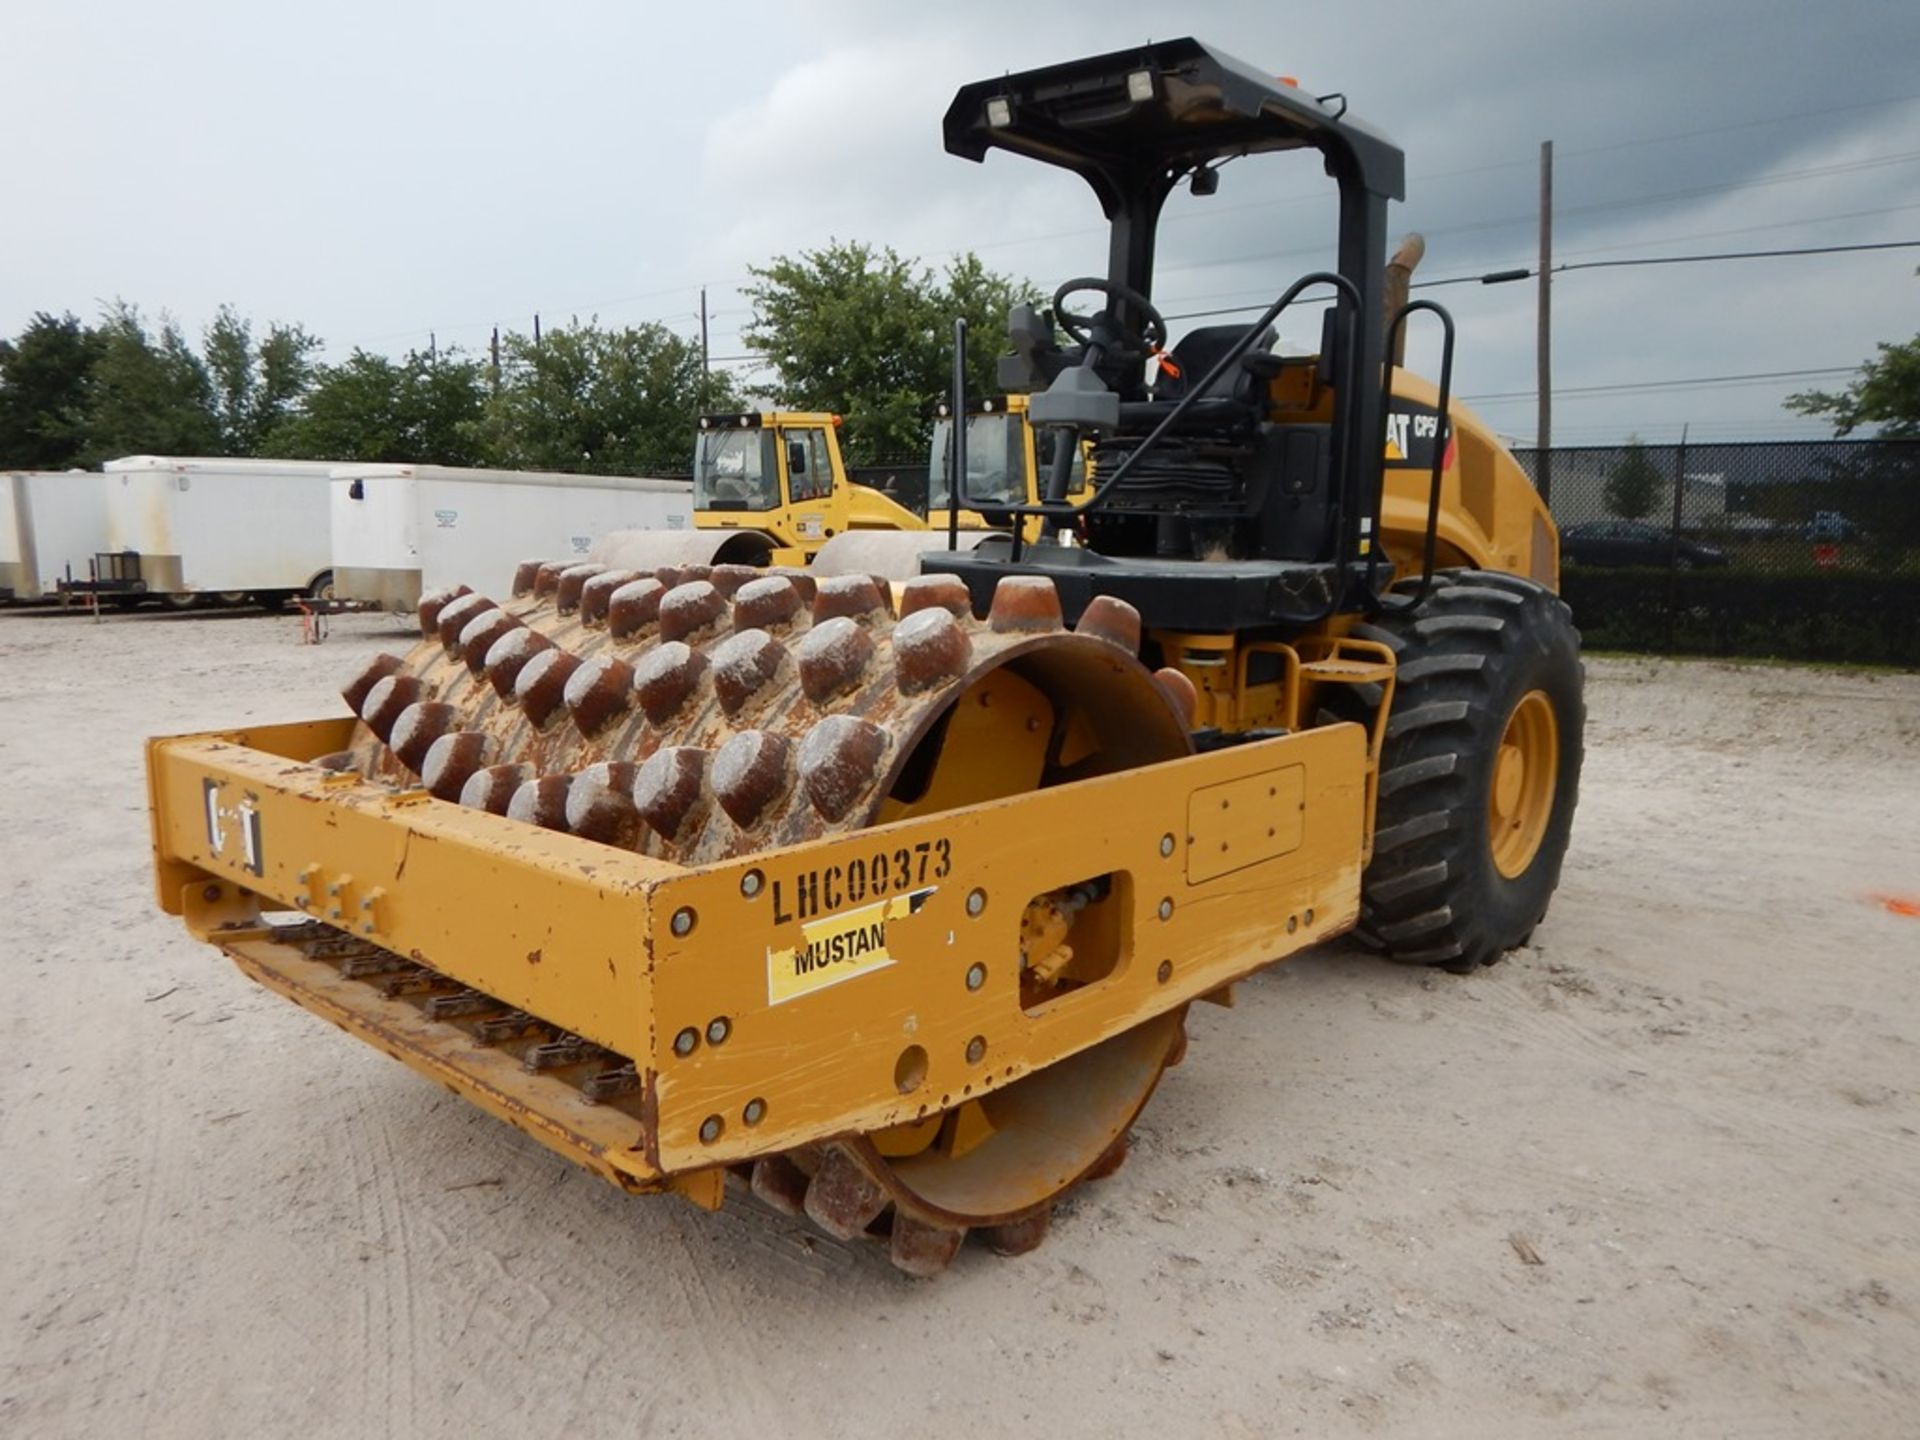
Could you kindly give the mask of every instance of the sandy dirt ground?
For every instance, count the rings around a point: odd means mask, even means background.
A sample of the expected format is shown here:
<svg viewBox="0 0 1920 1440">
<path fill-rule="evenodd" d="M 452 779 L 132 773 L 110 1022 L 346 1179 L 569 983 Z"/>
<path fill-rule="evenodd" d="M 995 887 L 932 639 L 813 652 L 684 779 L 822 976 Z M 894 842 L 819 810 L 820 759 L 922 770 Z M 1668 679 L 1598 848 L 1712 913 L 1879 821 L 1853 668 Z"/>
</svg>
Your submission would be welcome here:
<svg viewBox="0 0 1920 1440">
<path fill-rule="evenodd" d="M 324 647 L 300 647 L 291 619 L 10 616 L 0 625 L 0 1432 L 11 1436 L 944 1435 L 1913 1436 L 1920 1422 L 1920 923 L 1874 905 L 1869 892 L 1920 890 L 1920 677 L 1609 659 L 1592 662 L 1587 776 L 1563 888 L 1533 947 L 1472 978 L 1406 971 L 1336 946 L 1257 977 L 1234 1009 L 1196 1008 L 1188 1061 L 1162 1084 L 1121 1173 L 1076 1195 L 1037 1254 L 1007 1261 L 973 1248 L 938 1282 L 903 1280 L 875 1247 L 841 1246 L 741 1198 L 713 1217 L 673 1200 L 632 1200 L 252 984 L 153 908 L 138 741 L 148 733 L 332 712 L 335 684 L 400 633 L 377 619 L 339 621 Z"/>
</svg>

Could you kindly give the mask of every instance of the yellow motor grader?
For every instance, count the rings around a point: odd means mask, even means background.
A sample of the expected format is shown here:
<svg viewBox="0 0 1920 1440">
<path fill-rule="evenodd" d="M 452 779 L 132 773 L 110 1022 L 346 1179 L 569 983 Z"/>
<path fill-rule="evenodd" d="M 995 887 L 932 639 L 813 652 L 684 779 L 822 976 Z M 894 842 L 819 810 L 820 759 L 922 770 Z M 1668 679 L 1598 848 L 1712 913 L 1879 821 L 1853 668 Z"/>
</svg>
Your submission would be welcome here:
<svg viewBox="0 0 1920 1440">
<path fill-rule="evenodd" d="M 858 573 L 877 562 L 888 571 L 911 570 L 931 531 L 963 538 L 968 545 L 1009 521 L 981 513 L 993 502 L 1023 503 L 1037 500 L 1033 440 L 1021 419 L 998 413 L 986 424 L 999 426 L 996 455 L 985 444 L 974 447 L 975 467 L 956 515 L 946 483 L 946 421 L 937 421 L 932 470 L 935 479 L 924 515 L 882 491 L 850 479 L 839 444 L 840 416 L 791 410 L 703 415 L 698 424 L 693 477 L 694 529 L 617 531 L 601 538 L 592 558 L 613 568 L 643 570 L 694 565 L 803 566 L 823 559 L 821 573 Z M 1029 540 L 1041 534 L 1038 516 L 1023 521 Z M 1010 397 L 1022 414 L 1026 397 Z"/>
<path fill-rule="evenodd" d="M 1001 375 L 1053 456 L 1038 498 L 1004 507 L 1017 523 L 976 547 L 923 549 L 904 583 L 798 567 L 528 563 L 495 595 L 460 588 L 420 602 L 421 642 L 352 679 L 341 716 L 151 741 L 147 756 L 159 902 L 254 978 L 626 1189 L 721 1205 L 730 1180 L 842 1237 L 874 1236 L 906 1272 L 938 1272 L 972 1232 L 1005 1253 L 1038 1244 L 1062 1193 L 1121 1164 L 1131 1123 L 1185 1047 L 1184 1016 L 1258 969 L 1350 931 L 1397 960 L 1467 971 L 1527 940 L 1555 889 L 1575 805 L 1584 718 L 1577 636 L 1557 595 L 1557 539 L 1544 507 L 1494 435 L 1449 397 L 1451 324 L 1427 302 L 1384 313 L 1385 208 L 1402 193 L 1402 152 L 1346 111 L 1188 39 L 992 79 L 960 89 L 944 119 L 947 150 L 977 161 L 995 149 L 1068 168 L 1089 181 L 1112 225 L 1109 273 L 1063 285 L 1050 316 L 1017 308 Z M 1257 320 L 1170 337 L 1151 301 L 1155 220 L 1176 183 L 1210 194 L 1229 158 L 1310 150 L 1340 188 L 1338 267 L 1292 280 Z M 1436 384 L 1389 366 L 1393 332 L 1427 311 L 1448 337 Z M 1274 354 L 1270 326 L 1306 294 L 1329 298 L 1317 356 Z"/>
</svg>

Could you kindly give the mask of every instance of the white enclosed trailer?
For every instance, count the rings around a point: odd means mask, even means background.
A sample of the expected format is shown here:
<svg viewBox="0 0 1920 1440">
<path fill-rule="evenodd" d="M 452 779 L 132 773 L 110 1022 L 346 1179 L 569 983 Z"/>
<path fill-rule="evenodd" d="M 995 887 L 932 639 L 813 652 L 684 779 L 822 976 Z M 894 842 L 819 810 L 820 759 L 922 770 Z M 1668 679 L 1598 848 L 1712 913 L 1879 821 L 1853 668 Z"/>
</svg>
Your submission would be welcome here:
<svg viewBox="0 0 1920 1440">
<path fill-rule="evenodd" d="M 35 600 L 57 596 L 62 581 L 87 578 L 94 555 L 106 548 L 105 478 L 101 473 L 77 470 L 58 472 L 6 472 L 0 475 L 0 599 Z"/>
<path fill-rule="evenodd" d="M 197 596 L 216 596 L 231 602 L 247 597 L 270 601 L 301 593 L 321 593 L 332 581 L 327 487 L 334 462 L 132 456 L 105 463 L 107 540 L 98 568 L 103 589 L 157 596 L 188 604 Z"/>
<path fill-rule="evenodd" d="M 395 612 L 412 611 L 423 592 L 459 583 L 497 589 L 509 582 L 518 563 L 530 557 L 586 559 L 596 538 L 619 529 L 690 529 L 693 522 L 690 480 L 388 464 L 335 467 L 331 487 L 331 526 L 336 598 L 377 604 Z"/>
</svg>

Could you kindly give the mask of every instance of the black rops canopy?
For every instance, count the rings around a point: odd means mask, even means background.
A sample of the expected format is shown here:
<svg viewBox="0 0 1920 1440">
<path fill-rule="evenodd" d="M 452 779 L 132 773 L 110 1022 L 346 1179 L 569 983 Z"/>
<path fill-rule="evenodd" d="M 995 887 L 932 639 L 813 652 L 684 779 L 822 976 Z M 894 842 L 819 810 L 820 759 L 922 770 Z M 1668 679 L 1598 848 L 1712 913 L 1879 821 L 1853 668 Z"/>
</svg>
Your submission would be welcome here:
<svg viewBox="0 0 1920 1440">
<path fill-rule="evenodd" d="M 1188 37 L 973 83 L 958 90 L 942 126 L 947 151 L 978 162 L 994 146 L 1072 170 L 1089 180 L 1110 217 L 1143 188 L 1165 190 L 1194 166 L 1242 154 L 1307 147 L 1322 150 L 1329 171 L 1344 187 L 1350 183 L 1384 200 L 1400 200 L 1404 194 L 1404 156 L 1397 146 L 1362 122 L 1345 114 L 1343 100 L 1322 105 L 1315 97 Z"/>
</svg>

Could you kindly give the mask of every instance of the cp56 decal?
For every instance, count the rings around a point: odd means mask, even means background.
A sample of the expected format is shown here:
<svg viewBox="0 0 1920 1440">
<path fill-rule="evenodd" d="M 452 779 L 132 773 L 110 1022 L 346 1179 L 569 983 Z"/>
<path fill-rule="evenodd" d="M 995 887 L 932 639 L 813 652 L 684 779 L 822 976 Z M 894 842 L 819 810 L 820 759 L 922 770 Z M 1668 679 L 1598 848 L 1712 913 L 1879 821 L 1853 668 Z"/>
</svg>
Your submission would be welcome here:
<svg viewBox="0 0 1920 1440">
<path fill-rule="evenodd" d="M 1387 468 L 1407 468 L 1430 469 L 1434 458 L 1434 446 L 1438 443 L 1451 443 L 1451 434 L 1444 434 L 1439 413 L 1432 407 L 1409 401 L 1395 400 L 1386 418 L 1384 455 Z"/>
</svg>

